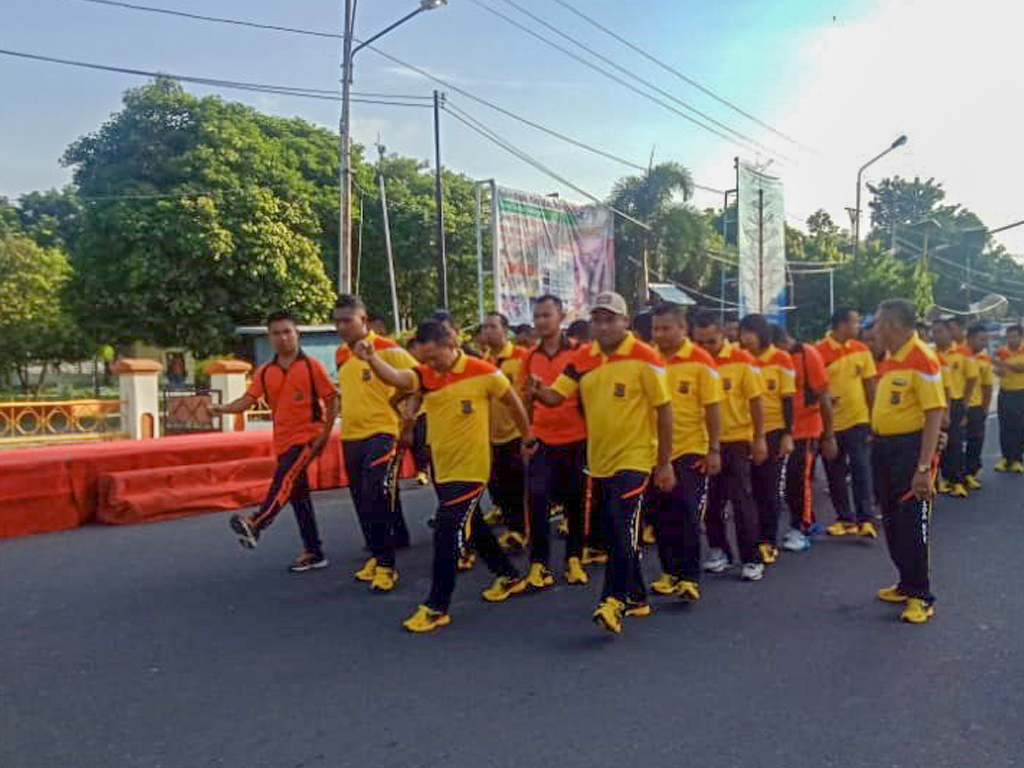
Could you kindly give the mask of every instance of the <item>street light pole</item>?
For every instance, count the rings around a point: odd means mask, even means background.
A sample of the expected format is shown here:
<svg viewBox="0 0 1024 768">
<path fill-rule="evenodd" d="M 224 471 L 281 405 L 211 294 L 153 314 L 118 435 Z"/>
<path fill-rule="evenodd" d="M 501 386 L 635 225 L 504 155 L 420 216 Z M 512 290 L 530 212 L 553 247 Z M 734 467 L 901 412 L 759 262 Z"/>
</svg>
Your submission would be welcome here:
<svg viewBox="0 0 1024 768">
<path fill-rule="evenodd" d="M 352 288 L 351 232 L 352 228 L 351 201 L 352 172 L 351 163 L 350 111 L 353 58 L 357 52 L 420 13 L 445 6 L 449 0 L 420 0 L 419 7 L 353 48 L 356 0 L 345 0 L 345 10 L 342 58 L 342 105 L 339 127 L 340 142 L 339 203 L 338 293 L 350 293 Z"/>
<path fill-rule="evenodd" d="M 448 282 L 447 277 L 445 231 L 443 206 L 444 202 L 440 136 L 440 112 L 443 98 L 443 94 L 436 90 L 433 94 L 435 154 L 435 190 L 436 222 L 438 286 L 438 307 L 449 308 Z"/>
<path fill-rule="evenodd" d="M 888 148 L 876 156 L 860 167 L 858 171 L 857 178 L 856 198 L 854 220 L 854 234 L 853 257 L 855 260 L 858 255 L 861 211 L 861 198 L 862 176 L 864 171 L 870 166 L 891 152 L 907 143 L 907 135 L 900 135 Z"/>
</svg>

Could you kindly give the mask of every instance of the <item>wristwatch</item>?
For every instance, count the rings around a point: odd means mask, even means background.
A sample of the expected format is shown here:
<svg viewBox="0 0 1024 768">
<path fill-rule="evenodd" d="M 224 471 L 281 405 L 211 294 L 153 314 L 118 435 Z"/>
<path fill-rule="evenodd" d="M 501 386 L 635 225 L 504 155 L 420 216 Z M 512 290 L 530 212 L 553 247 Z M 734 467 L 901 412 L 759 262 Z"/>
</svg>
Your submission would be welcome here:
<svg viewBox="0 0 1024 768">
<path fill-rule="evenodd" d="M 931 464 L 920 464 L 920 462 L 917 466 L 917 472 L 922 473 L 929 473 L 931 470 Z"/>
</svg>

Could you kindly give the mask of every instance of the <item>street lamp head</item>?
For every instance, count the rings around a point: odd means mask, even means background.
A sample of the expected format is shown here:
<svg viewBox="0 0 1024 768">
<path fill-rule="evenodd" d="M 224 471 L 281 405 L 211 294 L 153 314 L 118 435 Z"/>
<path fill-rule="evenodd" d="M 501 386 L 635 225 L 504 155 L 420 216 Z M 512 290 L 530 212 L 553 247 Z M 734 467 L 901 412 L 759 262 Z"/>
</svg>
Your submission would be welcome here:
<svg viewBox="0 0 1024 768">
<path fill-rule="evenodd" d="M 439 8 L 448 4 L 448 0 L 420 0 L 420 10 L 427 11 Z"/>
<path fill-rule="evenodd" d="M 907 135 L 901 135 L 892 143 L 891 148 L 895 149 L 904 145 L 907 143 L 908 139 Z"/>
</svg>

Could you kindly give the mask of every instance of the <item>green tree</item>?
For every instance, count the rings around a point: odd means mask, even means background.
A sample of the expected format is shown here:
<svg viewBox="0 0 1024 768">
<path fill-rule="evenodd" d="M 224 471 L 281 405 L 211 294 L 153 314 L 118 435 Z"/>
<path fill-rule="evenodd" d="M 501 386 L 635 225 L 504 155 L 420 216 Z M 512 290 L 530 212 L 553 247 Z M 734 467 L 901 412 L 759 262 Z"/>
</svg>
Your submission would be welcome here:
<svg viewBox="0 0 1024 768">
<path fill-rule="evenodd" d="M 53 189 L 43 192 L 31 192 L 21 196 L 18 201 L 17 212 L 21 227 L 25 234 L 43 247 L 59 247 L 67 251 L 73 250 L 78 231 L 82 209 L 77 193 L 72 186 L 67 186 L 60 191 Z"/>
<path fill-rule="evenodd" d="M 945 198 L 946 194 L 941 185 L 932 178 L 922 181 L 918 176 L 912 181 L 896 176 L 882 180 L 877 186 L 868 186 L 873 198 L 868 204 L 873 237 L 881 237 L 888 238 L 894 225 L 898 228 L 918 222 L 926 218 Z"/>
<path fill-rule="evenodd" d="M 20 235 L 7 234 L 0 237 L 0 305 L 5 309 L 0 315 L 0 348 L 4 349 L 0 361 L 0 368 L 5 374 L 16 373 L 22 389 L 37 392 L 43 385 L 50 369 L 61 362 L 87 358 L 91 349 L 64 306 L 65 290 L 71 274 L 71 267 L 65 254 L 59 248 L 43 248 L 28 238 Z M 39 370 L 38 375 L 33 379 L 33 369 Z"/>
<path fill-rule="evenodd" d="M 322 255 L 330 234 L 325 221 L 328 217 L 331 135 L 302 121 L 263 116 L 249 108 L 212 97 L 196 98 L 168 79 L 126 92 L 123 109 L 93 134 L 78 139 L 64 154 L 82 199 L 87 201 L 74 251 L 76 313 L 82 324 L 104 342 L 121 343 L 142 340 L 168 346 L 181 344 L 202 355 L 229 349 L 235 325 L 259 320 L 275 307 L 288 307 L 310 322 L 328 318 L 333 294 Z"/>
</svg>

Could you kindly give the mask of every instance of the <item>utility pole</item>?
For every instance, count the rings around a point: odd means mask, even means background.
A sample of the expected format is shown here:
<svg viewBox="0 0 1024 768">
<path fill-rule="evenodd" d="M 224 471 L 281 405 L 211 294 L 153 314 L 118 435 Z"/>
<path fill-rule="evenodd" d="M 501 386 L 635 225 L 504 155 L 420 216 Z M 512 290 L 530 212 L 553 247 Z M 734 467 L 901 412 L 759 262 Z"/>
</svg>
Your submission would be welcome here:
<svg viewBox="0 0 1024 768">
<path fill-rule="evenodd" d="M 340 216 L 339 227 L 338 268 L 337 288 L 339 293 L 350 293 L 352 284 L 351 273 L 351 185 L 352 181 L 350 149 L 350 112 L 352 69 L 353 0 L 345 0 L 345 10 L 342 58 L 342 106 L 339 126 L 341 158 L 339 176 Z"/>
<path fill-rule="evenodd" d="M 758 307 L 757 312 L 763 314 L 764 312 L 764 234 L 763 230 L 764 222 L 763 189 L 758 189 Z"/>
<path fill-rule="evenodd" d="M 379 163 L 379 187 L 382 209 L 382 220 L 384 232 L 386 253 L 393 313 L 395 334 L 398 335 L 401 331 L 401 320 L 397 292 L 392 243 L 391 239 L 384 170 L 385 147 L 378 140 Z"/>
<path fill-rule="evenodd" d="M 444 225 L 442 168 L 441 161 L 440 124 L 440 112 L 444 96 L 436 89 L 433 93 L 435 148 L 435 185 L 437 254 L 438 284 L 438 304 L 443 308 L 448 308 L 449 304 L 448 285 L 446 270 L 446 251 Z"/>
</svg>

